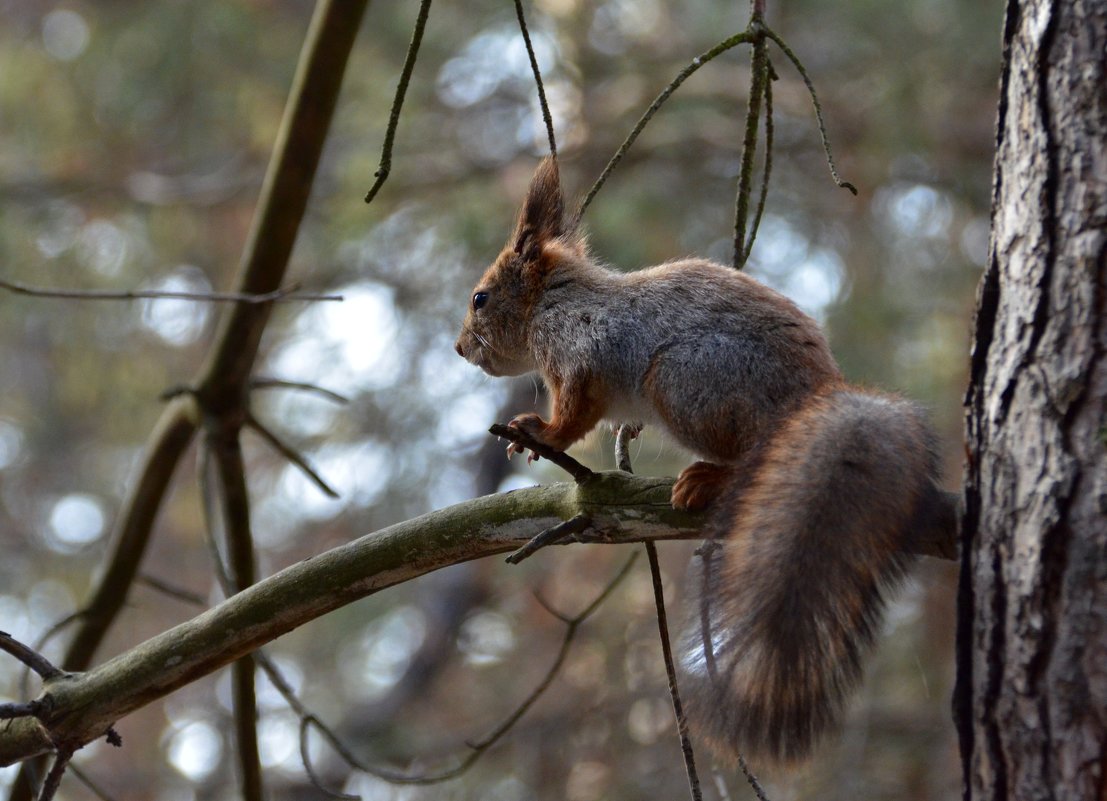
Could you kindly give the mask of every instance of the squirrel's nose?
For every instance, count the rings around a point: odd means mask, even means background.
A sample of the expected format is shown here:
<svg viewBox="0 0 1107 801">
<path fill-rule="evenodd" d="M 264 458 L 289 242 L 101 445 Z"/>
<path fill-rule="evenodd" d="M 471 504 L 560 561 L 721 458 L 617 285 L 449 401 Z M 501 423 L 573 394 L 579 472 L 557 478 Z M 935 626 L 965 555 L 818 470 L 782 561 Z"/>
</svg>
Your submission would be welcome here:
<svg viewBox="0 0 1107 801">
<path fill-rule="evenodd" d="M 464 352 L 461 343 L 460 339 L 455 342 L 455 350 L 460 357 L 461 355 L 464 359 Z"/>
</svg>

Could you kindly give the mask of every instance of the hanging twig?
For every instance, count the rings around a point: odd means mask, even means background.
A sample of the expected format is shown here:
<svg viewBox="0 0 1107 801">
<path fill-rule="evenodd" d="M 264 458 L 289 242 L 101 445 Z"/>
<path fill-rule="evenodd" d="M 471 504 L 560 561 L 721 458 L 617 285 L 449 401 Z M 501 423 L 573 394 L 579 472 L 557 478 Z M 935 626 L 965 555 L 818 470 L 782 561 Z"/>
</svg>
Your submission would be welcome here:
<svg viewBox="0 0 1107 801">
<path fill-rule="evenodd" d="M 651 574 L 659 634 L 670 694 L 690 790 L 692 801 L 702 801 L 702 794 L 686 717 L 680 697 L 670 640 L 658 554 L 655 543 L 648 541 L 644 543 Z M 619 469 L 628 473 L 633 472 L 627 445 L 631 438 L 640 432 L 638 427 L 625 424 L 620 426 L 616 436 L 616 459 Z"/>
<path fill-rule="evenodd" d="M 44 781 L 39 797 L 39 801 L 52 801 L 60 785 L 61 780 L 64 775 L 69 762 L 73 754 L 72 750 L 64 748 L 58 748 L 54 761 Z"/>
<path fill-rule="evenodd" d="M 344 300 L 343 295 L 300 292 L 297 285 L 265 293 L 255 294 L 231 292 L 195 292 L 164 290 L 84 290 L 35 287 L 7 280 L 0 279 L 0 288 L 19 295 L 42 298 L 123 301 L 147 299 L 171 299 L 197 302 L 258 304 L 280 302 L 335 302 Z"/>
<path fill-rule="evenodd" d="M 378 170 L 374 174 L 375 180 L 364 199 L 365 203 L 371 203 L 388 177 L 391 169 L 392 150 L 401 112 L 407 89 L 418 54 L 429 12 L 431 0 L 421 0 L 415 24 L 390 112 Z"/>
<path fill-rule="evenodd" d="M 134 581 L 138 584 L 143 584 L 171 598 L 193 606 L 205 606 L 205 599 L 198 594 L 176 586 L 161 579 L 148 574 L 139 574 Z"/>
<path fill-rule="evenodd" d="M 68 770 L 94 795 L 102 801 L 115 801 L 117 800 L 89 777 L 87 773 L 79 768 L 77 764 L 71 762 L 68 766 Z"/>
<path fill-rule="evenodd" d="M 765 109 L 765 150 L 762 179 L 757 207 L 754 219 L 743 253 L 739 269 L 743 268 L 751 253 L 763 216 L 770 180 L 772 164 L 772 152 L 774 132 L 773 113 L 772 84 L 777 78 L 770 59 L 766 55 L 766 64 L 768 73 L 764 91 Z"/>
<path fill-rule="evenodd" d="M 552 117 L 549 109 L 544 86 L 526 22 L 522 5 L 522 0 L 514 0 L 515 8 L 518 21 L 530 62 L 537 89 L 539 101 L 547 135 L 551 155 L 556 161 L 557 151 Z"/>
<path fill-rule="evenodd" d="M 675 666 L 668 631 L 667 615 L 665 609 L 663 588 L 656 545 L 652 542 L 644 543 L 650 566 L 657 616 L 658 628 L 671 698 L 688 779 L 691 798 L 695 801 L 702 801 L 702 794 L 689 732 L 688 723 L 679 694 Z"/>
<path fill-rule="evenodd" d="M 208 431 L 204 441 L 206 455 L 214 464 L 218 484 L 223 537 L 228 556 L 230 581 L 224 585 L 224 592 L 230 595 L 244 590 L 256 581 L 256 568 L 250 517 L 249 498 L 245 477 L 245 466 L 240 442 L 241 428 L 234 426 L 224 430 Z M 264 795 L 257 729 L 256 673 L 253 655 L 246 655 L 231 664 L 232 704 L 236 747 L 243 801 L 262 801 Z M 208 516 L 209 537 L 214 538 L 214 517 Z M 229 571 L 216 570 L 221 577 Z"/>
<path fill-rule="evenodd" d="M 307 460 L 294 449 L 286 444 L 273 432 L 248 413 L 244 424 L 263 438 L 266 442 L 300 470 L 327 496 L 336 499 L 340 497 L 339 493 L 330 486 Z"/>
<path fill-rule="evenodd" d="M 753 34 L 751 65 L 751 75 L 747 109 L 746 126 L 741 157 L 738 186 L 736 195 L 733 249 L 733 267 L 740 270 L 744 262 L 746 230 L 758 134 L 760 126 L 761 105 L 768 79 L 767 51 L 763 24 L 760 16 L 755 13 L 751 20 L 749 29 Z"/>
<path fill-rule="evenodd" d="M 748 29 L 727 39 L 693 59 L 661 92 L 642 116 L 608 163 L 579 206 L 574 219 L 579 221 L 597 193 L 612 172 L 628 151 L 644 128 L 660 108 L 685 80 L 714 58 L 740 44 L 752 41 L 753 35 Z"/>
<path fill-rule="evenodd" d="M 349 398 L 331 390 L 313 384 L 262 377 L 257 377 L 250 380 L 250 389 L 284 389 L 301 391 L 318 395 L 323 398 L 337 404 L 344 405 L 349 403 Z"/>
<path fill-rule="evenodd" d="M 573 640 L 579 628 L 606 600 L 629 572 L 637 557 L 637 553 L 633 553 L 599 595 L 582 611 L 573 617 L 554 614 L 566 623 L 567 628 L 559 651 L 545 676 L 523 702 L 499 725 L 484 737 L 469 744 L 472 751 L 455 766 L 434 774 L 408 774 L 367 765 L 350 752 L 328 729 L 319 727 L 318 722 L 313 720 L 309 725 L 314 725 L 347 764 L 373 776 L 394 784 L 426 785 L 439 783 L 456 777 L 467 771 L 486 751 L 503 737 L 533 705 L 555 679 L 568 655 Z M 307 755 L 306 730 L 308 724 L 305 719 L 301 724 L 301 753 Z"/>
<path fill-rule="evenodd" d="M 764 33 L 783 51 L 799 72 L 811 96 L 814 107 L 819 131 L 831 176 L 837 186 L 847 189 L 855 196 L 859 193 L 853 184 L 842 180 L 839 175 L 833 158 L 819 100 L 814 85 L 801 61 L 780 36 L 767 26 L 764 26 Z"/>
</svg>

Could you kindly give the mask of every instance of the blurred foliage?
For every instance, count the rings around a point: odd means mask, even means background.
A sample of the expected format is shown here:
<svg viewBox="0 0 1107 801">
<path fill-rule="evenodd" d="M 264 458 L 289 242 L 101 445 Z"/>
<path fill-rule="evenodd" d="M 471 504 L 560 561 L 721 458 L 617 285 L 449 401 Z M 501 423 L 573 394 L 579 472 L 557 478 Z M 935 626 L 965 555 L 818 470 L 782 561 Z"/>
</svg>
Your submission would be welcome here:
<svg viewBox="0 0 1107 801">
<path fill-rule="evenodd" d="M 392 176 L 374 205 L 364 206 L 416 4 L 380 2 L 369 10 L 294 259 L 293 276 L 309 288 L 343 292 L 345 304 L 281 304 L 267 335 L 259 374 L 320 384 L 349 395 L 349 406 L 272 388 L 254 397 L 258 415 L 303 449 L 343 496 L 329 501 L 260 442 L 246 441 L 261 566 L 266 572 L 411 515 L 497 488 L 559 477 L 543 466 L 505 465 L 483 432 L 489 423 L 541 400 L 532 382 L 491 381 L 455 357 L 451 345 L 471 282 L 502 242 L 544 141 L 532 80 L 510 3 L 475 1 L 434 6 L 397 137 Z M 0 2 L 0 271 L 6 280 L 68 288 L 230 288 L 311 9 L 304 1 Z M 768 20 L 804 60 L 820 91 L 841 173 L 862 190 L 858 199 L 832 186 L 805 90 L 782 55 L 776 57 L 777 148 L 766 220 L 749 267 L 827 323 L 835 351 L 852 380 L 901 390 L 929 405 L 946 442 L 949 484 L 956 486 L 972 292 L 986 251 L 1000 5 L 953 0 L 769 3 Z M 206 351 L 220 308 L 180 302 L 95 303 L 0 296 L 0 332 L 0 628 L 31 642 L 80 604 L 106 551 L 106 537 L 166 387 L 189 379 Z M 577 547 L 547 552 L 512 570 L 496 561 L 457 567 L 367 600 L 287 636 L 270 649 L 311 706 L 367 758 L 415 769 L 433 768 L 496 724 L 541 676 L 556 652 L 563 628 L 530 595 L 572 613 L 604 585 L 624 555 L 613 548 Z M 643 566 L 582 631 L 563 675 L 509 737 L 460 780 L 432 788 L 396 788 L 348 772 L 320 745 L 318 761 L 329 783 L 367 798 L 618 799 L 683 796 L 684 782 L 656 639 L 648 577 Z M 827 742 L 811 765 L 765 773 L 771 799 L 955 798 L 960 780 L 947 702 L 952 682 L 953 566 L 926 562 L 892 610 L 885 637 L 842 737 Z M 561 142 L 564 183 L 581 196 L 649 101 L 691 57 L 745 25 L 745 7 L 692 0 L 539 0 L 527 9 Z M 596 253 L 626 270 L 692 253 L 728 260 L 749 51 L 738 49 L 701 69 L 652 123 L 585 217 Z M 76 761 L 117 799 L 218 799 L 235 797 L 227 678 L 222 676 L 195 684 L 119 723 L 126 748 L 89 747 Z M 162 513 L 144 572 L 216 602 L 191 464 L 185 466 Z M 317 797 L 298 762 L 295 717 L 263 690 L 261 740 L 271 798 Z M 101 651 L 105 658 L 198 611 L 143 584 L 131 589 L 127 613 Z M 634 450 L 640 472 L 675 473 L 688 458 L 648 432 Z M 663 547 L 670 599 L 677 600 L 688 548 Z M 586 463 L 610 464 L 611 438 L 602 432 L 578 450 Z M 0 699 L 20 695 L 18 671 L 0 660 Z M 733 799 L 749 796 L 740 776 L 722 768 Z M 71 777 L 64 798 L 92 797 Z"/>
</svg>

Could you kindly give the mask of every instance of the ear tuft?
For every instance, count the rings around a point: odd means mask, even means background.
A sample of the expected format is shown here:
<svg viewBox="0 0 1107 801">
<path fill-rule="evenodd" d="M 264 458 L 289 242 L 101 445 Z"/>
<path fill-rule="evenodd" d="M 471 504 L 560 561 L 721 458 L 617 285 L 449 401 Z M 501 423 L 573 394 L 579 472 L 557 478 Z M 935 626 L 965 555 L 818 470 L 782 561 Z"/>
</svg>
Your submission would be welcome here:
<svg viewBox="0 0 1107 801">
<path fill-rule="evenodd" d="M 553 157 L 547 156 L 540 163 L 533 177 L 511 240 L 515 252 L 525 256 L 537 254 L 545 242 L 562 236 L 565 232 L 564 206 L 557 163 Z"/>
</svg>

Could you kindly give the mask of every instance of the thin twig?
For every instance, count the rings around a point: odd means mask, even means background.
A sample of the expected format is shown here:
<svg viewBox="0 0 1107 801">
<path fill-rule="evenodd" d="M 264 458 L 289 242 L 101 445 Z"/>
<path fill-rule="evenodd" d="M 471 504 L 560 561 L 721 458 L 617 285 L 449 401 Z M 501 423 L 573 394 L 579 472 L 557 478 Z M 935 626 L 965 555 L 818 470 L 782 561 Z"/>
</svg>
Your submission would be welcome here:
<svg viewBox="0 0 1107 801">
<path fill-rule="evenodd" d="M 396 132 L 405 95 L 418 54 L 432 0 L 421 0 L 419 10 L 391 108 L 379 165 L 374 177 L 375 181 L 363 200 L 368 204 L 372 202 L 390 173 L 392 152 Z"/>
<path fill-rule="evenodd" d="M 43 656 L 27 646 L 11 637 L 8 633 L 0 631 L 0 650 L 7 652 L 32 670 L 45 681 L 61 676 L 65 673 L 55 666 Z"/>
<path fill-rule="evenodd" d="M 219 519 L 215 491 L 211 481 L 212 462 L 210 446 L 205 438 L 200 440 L 197 459 L 197 481 L 201 500 L 204 525 L 203 529 L 205 542 L 208 548 L 217 581 L 226 598 L 234 594 L 234 585 L 219 545 L 217 534 L 219 526 Z"/>
<path fill-rule="evenodd" d="M 566 631 L 557 655 L 546 674 L 526 699 L 498 726 L 483 738 L 470 744 L 472 751 L 454 767 L 435 774 L 413 775 L 366 765 L 353 754 L 327 728 L 319 726 L 318 721 L 311 721 L 344 761 L 351 766 L 385 781 L 396 784 L 429 785 L 455 778 L 467 770 L 492 746 L 508 732 L 548 688 L 560 670 L 569 652 L 571 644 L 579 628 L 606 600 L 629 572 L 637 557 L 637 552 L 632 554 L 600 594 L 579 614 L 566 620 L 561 614 L 556 616 L 566 621 Z M 302 740 L 301 751 L 306 755 L 307 749 Z"/>
<path fill-rule="evenodd" d="M 756 13 L 750 21 L 750 30 L 754 32 L 751 61 L 751 74 L 746 123 L 736 197 L 733 248 L 733 267 L 740 270 L 744 262 L 747 216 L 748 218 L 754 163 L 760 126 L 761 105 L 768 79 L 767 60 L 767 48 L 762 20 Z"/>
<path fill-rule="evenodd" d="M 662 582 L 656 544 L 647 540 L 645 547 L 650 568 L 659 633 L 670 693 L 691 795 L 693 801 L 702 801 L 702 794 L 686 717 L 680 697 L 669 635 Z M 627 446 L 632 434 L 636 433 L 634 427 L 624 424 L 620 428 L 616 437 L 616 455 L 620 470 L 632 472 Z"/>
<path fill-rule="evenodd" d="M 529 58 L 537 89 L 539 101 L 546 129 L 551 156 L 556 160 L 557 152 L 554 129 L 551 115 L 548 105 L 543 82 L 525 18 L 521 0 L 514 0 L 516 14 Z"/>
<path fill-rule="evenodd" d="M 250 519 L 249 497 L 245 477 L 245 468 L 240 439 L 240 428 L 210 434 L 205 437 L 207 449 L 213 459 L 218 480 L 221 517 L 232 582 L 225 590 L 235 594 L 256 582 L 256 567 Z M 250 654 L 235 661 L 231 667 L 232 699 L 236 749 L 240 771 L 241 794 L 244 801 L 262 801 L 264 794 L 257 730 L 257 708 L 255 682 L 255 661 Z"/>
<path fill-rule="evenodd" d="M 286 389 L 300 391 L 318 395 L 323 398 L 337 404 L 344 405 L 349 403 L 349 398 L 331 390 L 309 383 L 262 377 L 251 379 L 250 385 L 251 389 Z"/>
<path fill-rule="evenodd" d="M 43 783 L 39 797 L 39 801 L 52 801 L 60 785 L 61 780 L 72 757 L 73 751 L 69 749 L 59 747 L 56 752 L 55 759 Z"/>
<path fill-rule="evenodd" d="M 219 303 L 224 302 L 254 304 L 281 302 L 298 302 L 343 301 L 343 295 L 299 292 L 297 285 L 271 292 L 256 294 L 229 292 L 195 292 L 159 290 L 87 290 L 35 287 L 11 281 L 0 279 L 0 288 L 19 295 L 43 298 L 122 301 L 146 299 L 171 299 L 189 301 Z"/>
<path fill-rule="evenodd" d="M 248 413 L 244 423 L 290 462 L 297 467 L 327 496 L 336 499 L 340 497 L 339 493 L 330 486 L 307 460 L 307 459 L 290 446 L 286 444 L 274 433 Z"/>
<path fill-rule="evenodd" d="M 679 693 L 675 668 L 669 636 L 662 581 L 656 546 L 653 542 L 648 541 L 644 543 L 650 567 L 657 615 L 658 628 L 671 698 L 688 779 L 691 797 L 695 801 L 702 801 L 702 792 L 698 775 L 696 770 L 694 753 L 690 738 L 688 724 Z"/>
<path fill-rule="evenodd" d="M 115 801 L 117 800 L 96 783 L 82 770 L 78 767 L 76 763 L 70 763 L 68 767 L 69 771 L 97 797 L 103 801 Z"/>
<path fill-rule="evenodd" d="M 629 449 L 629 442 L 639 436 L 642 429 L 641 425 L 622 424 L 617 431 L 615 443 L 615 456 L 617 469 L 629 473 L 633 473 Z"/>
<path fill-rule="evenodd" d="M 543 531 L 507 557 L 505 561 L 510 564 L 518 564 L 542 548 L 572 538 L 576 534 L 583 532 L 593 524 L 591 518 L 583 514 L 578 514 L 572 518 Z"/>
<path fill-rule="evenodd" d="M 579 206 L 574 221 L 579 222 L 588 207 L 611 173 L 629 150 L 641 132 L 658 110 L 683 82 L 705 64 L 724 52 L 740 44 L 754 41 L 752 31 L 746 30 L 727 39 L 693 59 L 661 92 L 642 116 L 608 163 Z"/>
<path fill-rule="evenodd" d="M 711 631 L 712 625 L 709 606 L 714 587 L 712 576 L 714 561 L 721 546 L 713 540 L 707 540 L 694 554 L 702 560 L 702 586 L 700 590 L 700 624 L 703 654 L 707 673 L 712 682 L 718 682 L 719 678 L 714 650 L 714 636 Z M 768 801 L 764 791 L 757 778 L 749 768 L 742 755 L 738 754 L 738 764 L 747 781 L 760 801 Z M 722 781 L 716 776 L 716 783 Z"/>
<path fill-rule="evenodd" d="M 763 172 L 758 204 L 752 226 L 743 253 L 739 269 L 743 268 L 750 256 L 763 216 L 769 187 L 772 164 L 774 130 L 773 113 L 772 82 L 778 78 L 772 66 L 771 60 L 766 54 L 767 79 L 764 90 L 765 110 L 765 150 Z"/>
<path fill-rule="evenodd" d="M 38 639 L 33 646 L 33 650 L 38 653 L 42 653 L 50 641 L 72 623 L 87 614 L 87 609 L 82 609 L 69 614 L 50 626 Z M 29 686 L 31 669 L 25 665 L 20 678 L 20 687 L 23 697 L 27 697 L 29 693 Z"/>
<path fill-rule="evenodd" d="M 23 717 L 36 717 L 42 712 L 42 706 L 40 702 L 33 700 L 26 703 L 0 703 L 0 720 L 10 720 Z"/>
<path fill-rule="evenodd" d="M 328 728 L 315 715 L 306 715 L 300 717 L 299 734 L 299 742 L 301 761 L 310 781 L 314 787 L 328 797 L 345 801 L 361 801 L 361 796 L 332 790 L 324 786 L 322 779 L 317 773 L 310 756 L 309 734 L 311 726 L 316 726 L 327 740 L 350 766 L 356 769 L 362 769 L 356 758 L 341 742 L 333 731 Z"/>
<path fill-rule="evenodd" d="M 762 786 L 756 776 L 752 773 L 743 757 L 739 753 L 737 760 L 740 769 L 759 800 L 760 801 L 769 801 Z"/>
<path fill-rule="evenodd" d="M 171 584 L 148 574 L 140 574 L 135 579 L 136 583 L 145 585 L 169 597 L 187 604 L 201 607 L 206 606 L 205 599 L 198 594 Z"/>
<path fill-rule="evenodd" d="M 554 449 L 542 443 L 538 442 L 520 429 L 500 424 L 493 424 L 489 429 L 489 433 L 507 440 L 531 450 L 536 454 L 547 459 L 570 474 L 576 482 L 580 483 L 594 476 L 594 472 L 566 453 Z"/>
<path fill-rule="evenodd" d="M 277 290 L 283 283 L 296 235 L 302 220 L 333 115 L 346 66 L 367 4 L 366 0 L 318 2 L 306 36 L 234 286 L 237 291 L 256 295 Z M 196 428 L 188 402 L 171 403 L 153 430 L 113 531 L 111 552 L 85 606 L 86 611 L 61 664 L 69 671 L 84 670 L 120 611 L 150 540 L 151 530 L 176 467 Z M 194 384 L 222 400 L 243 395 L 271 307 L 265 304 L 235 303 L 222 320 L 214 344 Z M 26 801 L 29 776 L 39 761 L 25 761 L 14 783 L 13 797 Z"/>
<path fill-rule="evenodd" d="M 812 98 L 821 139 L 830 172 L 836 185 L 849 191 L 856 196 L 859 192 L 852 183 L 841 180 L 834 162 L 822 113 L 821 105 L 813 83 L 801 61 L 780 36 L 767 26 L 764 26 L 764 33 L 781 48 L 800 74 Z"/>
</svg>

